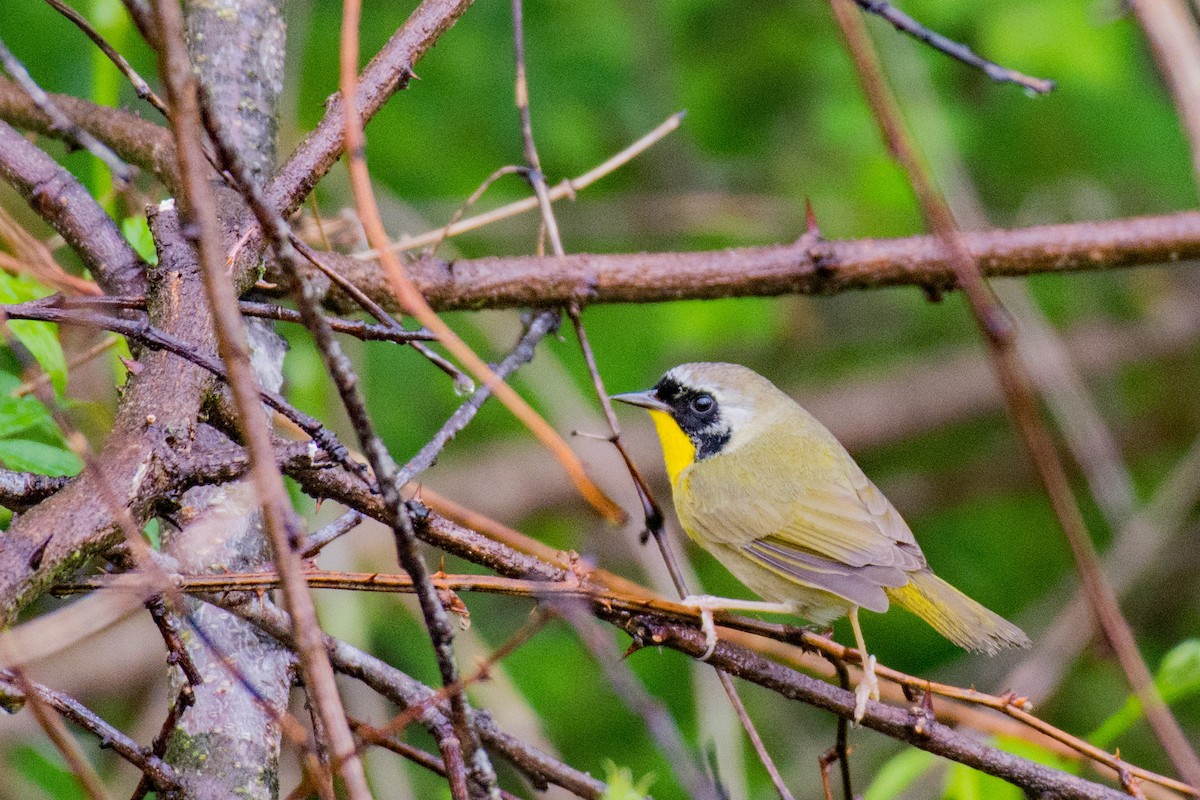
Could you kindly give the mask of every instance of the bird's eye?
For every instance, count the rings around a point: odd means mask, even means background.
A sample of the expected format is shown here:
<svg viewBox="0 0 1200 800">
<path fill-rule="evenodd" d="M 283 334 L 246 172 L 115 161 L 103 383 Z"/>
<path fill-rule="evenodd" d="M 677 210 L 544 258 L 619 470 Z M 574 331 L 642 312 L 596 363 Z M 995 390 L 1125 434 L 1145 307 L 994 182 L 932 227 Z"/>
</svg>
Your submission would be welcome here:
<svg viewBox="0 0 1200 800">
<path fill-rule="evenodd" d="M 710 413 L 716 405 L 714 398 L 710 395 L 706 394 L 701 394 L 690 401 L 690 408 L 695 414 L 704 415 Z"/>
</svg>

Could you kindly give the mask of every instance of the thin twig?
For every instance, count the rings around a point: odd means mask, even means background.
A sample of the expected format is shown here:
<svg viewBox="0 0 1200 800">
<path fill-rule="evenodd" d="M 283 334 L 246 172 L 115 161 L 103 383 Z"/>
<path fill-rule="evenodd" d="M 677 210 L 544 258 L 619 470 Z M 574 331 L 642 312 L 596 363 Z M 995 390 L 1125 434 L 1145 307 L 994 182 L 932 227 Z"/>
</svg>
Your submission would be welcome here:
<svg viewBox="0 0 1200 800">
<path fill-rule="evenodd" d="M 326 265 L 320 255 L 289 230 L 289 241 L 304 258 L 329 278 L 335 284 L 384 325 L 400 335 L 407 335 L 407 330 L 385 310 L 350 281 Z M 454 379 L 456 386 L 470 386 L 471 382 L 458 368 L 417 340 L 418 337 L 410 337 L 405 341 L 440 369 Z M 436 334 L 423 329 L 424 336 L 420 339 L 434 341 L 438 338 Z"/>
<path fill-rule="evenodd" d="M 477 682 L 488 679 L 492 670 L 506 657 L 529 641 L 547 625 L 552 616 L 543 609 L 535 608 L 526 622 L 486 658 L 480 662 L 472 673 L 458 679 L 454 685 L 442 687 L 425 700 L 408 707 L 390 720 L 382 727 L 375 729 L 375 733 L 386 737 L 401 732 L 410 724 L 422 716 L 427 710 L 436 706 L 450 697 L 453 693 L 462 692 Z"/>
<path fill-rule="evenodd" d="M 680 127 L 687 112 L 680 111 L 673 114 L 653 129 L 640 138 L 592 169 L 574 178 L 565 179 L 548 189 L 548 197 L 553 202 L 565 199 L 574 199 L 578 193 L 597 181 L 628 163 Z M 539 198 L 534 195 L 478 215 L 460 220 L 453 218 L 447 226 L 411 237 L 403 236 L 389 247 L 395 251 L 407 251 L 438 244 L 446 238 L 454 237 L 539 208 Z M 378 250 L 369 250 L 355 256 L 361 258 L 378 257 Z M 504 170 L 513 168 L 503 168 L 492 175 L 481 188 L 485 188 Z"/>
<path fill-rule="evenodd" d="M 438 340 L 482 383 L 488 386 L 496 396 L 555 456 L 585 499 L 607 519 L 616 522 L 623 520 L 623 511 L 589 477 L 580 460 L 559 435 L 527 402 L 493 372 L 483 360 L 447 325 L 435 313 L 415 286 L 395 254 L 386 249 L 388 240 L 371 187 L 365 157 L 363 123 L 351 100 L 355 95 L 358 54 L 358 25 L 361 8 L 358 0 L 347 0 L 343 6 L 340 79 L 348 167 L 357 210 L 370 244 L 381 250 L 381 264 L 390 289 L 402 308 L 438 336 Z"/>
<path fill-rule="evenodd" d="M 105 144 L 71 120 L 55 103 L 51 97 L 32 78 L 24 66 L 0 39 L 0 66 L 25 90 L 41 111 L 50 118 L 52 128 L 68 142 L 91 153 L 106 165 L 117 182 L 128 185 L 135 173 L 134 169 L 124 162 Z"/>
<path fill-rule="evenodd" d="M 1110 644 L 1158 739 L 1181 777 L 1194 787 L 1200 788 L 1200 761 L 1160 694 L 1137 646 L 1136 640 L 1101 566 L 1055 444 L 1041 417 L 1032 383 L 1016 352 L 1014 327 L 1002 305 L 986 283 L 977 263 L 962 243 L 954 217 L 928 179 L 912 145 L 899 109 L 886 81 L 863 21 L 848 0 L 831 1 L 883 139 L 909 180 L 925 218 L 946 249 L 977 324 L 986 341 L 1013 420 L 1039 474 L 1075 559 L 1077 570 L 1101 628 Z"/>
<path fill-rule="evenodd" d="M 111 725 L 73 698 L 36 682 L 25 680 L 22 691 L 26 697 L 33 697 L 93 735 L 122 758 L 147 775 L 158 789 L 165 792 L 179 789 L 179 783 L 171 766 L 158 757 L 148 753 L 120 730 Z M 0 681 L 13 684 L 17 683 L 17 677 L 13 670 L 0 671 Z"/>
<path fill-rule="evenodd" d="M 93 800 L 109 800 L 109 795 L 99 775 L 83 753 L 79 745 L 71 735 L 59 715 L 55 713 L 29 680 L 22 669 L 12 669 L 10 673 L 15 683 L 24 693 L 30 709 L 38 723 L 66 762 L 69 769 L 78 782 L 84 793 Z"/>
<path fill-rule="evenodd" d="M 1046 94 L 1055 88 L 1054 80 L 1030 77 L 980 57 L 965 45 L 954 41 L 926 27 L 885 0 L 853 0 L 856 4 L 866 12 L 877 15 L 891 24 L 898 30 L 960 62 L 984 72 L 993 81 L 1017 84 L 1037 94 Z"/>
<path fill-rule="evenodd" d="M 478 389 L 456 409 L 438 431 L 398 472 L 397 479 L 401 484 L 407 484 L 431 466 L 437 459 L 447 443 L 469 423 L 493 392 L 485 384 Z M 496 374 L 506 380 L 522 365 L 529 362 L 535 356 L 537 344 L 547 335 L 558 329 L 559 315 L 557 311 L 542 311 L 529 321 L 526 329 L 512 350 L 494 369 Z"/>
<path fill-rule="evenodd" d="M 305 559 L 314 558 L 326 546 L 355 528 L 364 521 L 363 515 L 358 511 L 351 509 L 317 531 L 309 535 L 301 544 L 300 549 L 301 557 Z"/>
<path fill-rule="evenodd" d="M 350 320 L 327 317 L 330 328 L 335 332 L 349 335 L 364 341 L 384 341 L 398 343 L 407 343 L 413 341 L 429 341 L 437 339 L 432 333 L 424 330 L 408 330 L 401 327 L 397 329 L 390 325 L 375 324 L 359 320 Z M 243 315 L 253 317 L 302 324 L 302 315 L 297 311 L 274 304 L 245 300 L 241 300 L 238 305 Z"/>
<path fill-rule="evenodd" d="M 149 85 L 128 62 L 81 14 L 62 0 L 45 0 L 48 4 L 77 26 L 105 55 L 133 86 L 138 97 L 148 102 L 165 117 L 167 113 L 166 106 Z"/>
<path fill-rule="evenodd" d="M 29 319 L 102 328 L 140 342 L 148 347 L 169 352 L 207 371 L 228 383 L 228 373 L 219 360 L 153 326 L 145 319 L 131 319 L 93 312 L 66 304 L 59 305 L 57 298 L 53 298 L 10 306 L 0 306 L 0 311 L 15 319 Z M 311 437 L 332 458 L 351 471 L 362 472 L 362 467 L 351 459 L 349 453 L 333 433 L 320 421 L 298 410 L 277 393 L 264 389 L 259 389 L 259 400 L 290 420 Z"/>
<path fill-rule="evenodd" d="M 182 714 L 194 701 L 194 696 L 191 690 L 191 685 L 185 684 L 176 696 L 174 702 L 169 705 L 167 714 L 158 732 L 153 739 L 150 749 L 151 754 L 158 758 L 164 757 L 171 735 L 179 721 Z M 149 792 L 154 790 L 154 783 L 147 774 L 143 773 L 129 800 L 142 800 Z"/>
<path fill-rule="evenodd" d="M 641 718 L 659 750 L 680 782 L 688 797 L 697 800 L 718 800 L 722 794 L 713 779 L 702 771 L 687 746 L 669 710 L 661 701 L 649 694 L 628 663 L 614 651 L 610 635 L 583 607 L 566 598 L 546 599 L 555 610 L 572 624 L 586 648 L 603 672 L 608 686 L 613 690 L 629 710 Z"/>
<path fill-rule="evenodd" d="M 351 728 L 364 744 L 380 747 L 397 754 L 422 767 L 443 777 L 448 777 L 444 762 L 431 754 L 389 735 L 363 721 L 350 717 Z M 519 800 L 515 795 L 501 789 L 497 791 L 501 800 Z"/>
</svg>

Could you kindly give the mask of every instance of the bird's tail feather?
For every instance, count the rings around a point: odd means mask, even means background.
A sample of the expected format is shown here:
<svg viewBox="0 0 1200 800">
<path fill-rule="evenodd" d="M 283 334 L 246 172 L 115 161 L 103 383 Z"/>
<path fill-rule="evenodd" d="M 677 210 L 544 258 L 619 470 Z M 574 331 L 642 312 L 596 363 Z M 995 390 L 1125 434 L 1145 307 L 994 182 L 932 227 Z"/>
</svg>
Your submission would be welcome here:
<svg viewBox="0 0 1200 800">
<path fill-rule="evenodd" d="M 902 587 L 885 589 L 890 599 L 923 619 L 946 638 L 968 650 L 992 655 L 1005 647 L 1028 647 L 1031 641 L 1022 630 L 967 596 L 929 571 L 909 573 L 910 582 Z"/>
</svg>

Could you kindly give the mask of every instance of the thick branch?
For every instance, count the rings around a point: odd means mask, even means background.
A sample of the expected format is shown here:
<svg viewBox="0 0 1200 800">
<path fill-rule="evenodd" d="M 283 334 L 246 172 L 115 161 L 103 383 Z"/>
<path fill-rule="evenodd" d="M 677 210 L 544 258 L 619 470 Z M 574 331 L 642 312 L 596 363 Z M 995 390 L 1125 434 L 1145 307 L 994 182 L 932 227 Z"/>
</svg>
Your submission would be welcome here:
<svg viewBox="0 0 1200 800">
<path fill-rule="evenodd" d="M 105 481 L 139 526 L 147 521 L 154 504 L 170 488 L 160 484 L 165 474 L 154 455 L 157 439 L 148 434 L 155 430 L 185 434 L 193 425 L 212 377 L 206 372 L 163 352 L 151 352 L 141 355 L 142 370 L 128 381 L 113 428 L 95 462 L 103 465 Z M 21 515 L 9 530 L 0 534 L 0 625 L 10 624 L 18 610 L 50 586 L 57 578 L 117 541 L 121 536 L 111 510 L 95 500 L 100 490 L 87 471 L 60 492 Z M 159 245 L 159 264 L 150 271 L 147 303 L 149 320 L 167 334 L 189 341 L 196 352 L 211 353 L 214 349 L 210 317 L 197 277 L 195 260 L 173 212 L 160 212 L 150 215 L 151 228 Z"/>
<path fill-rule="evenodd" d="M 408 272 L 429 303 L 438 310 L 626 302 L 644 302 L 787 294 L 832 294 L 853 290 L 915 284 L 935 292 L 955 288 L 954 270 L 934 235 L 901 238 L 828 241 L 806 237 L 797 243 L 685 253 L 577 254 L 551 258 L 528 256 L 454 261 L 424 260 L 408 264 Z M 1200 212 L 1185 212 L 1170 215 L 967 233 L 961 239 L 988 277 L 1017 276 L 1167 263 L 1200 258 Z M 326 260 L 383 305 L 396 306 L 377 262 L 326 253 Z"/>
<path fill-rule="evenodd" d="M 114 294 L 140 293 L 144 286 L 144 263 L 124 238 L 115 223 L 91 196 L 85 187 L 64 168 L 7 124 L 0 122 L 0 177 L 18 191 L 30 206 L 72 246 L 106 292 Z"/>
<path fill-rule="evenodd" d="M 76 125 L 90 133 L 113 149 L 123 160 L 152 172 L 171 186 L 175 185 L 175 150 L 168 129 L 126 111 L 99 105 L 68 95 L 50 94 L 51 99 Z M 17 127 L 28 129 L 47 136 L 58 137 L 49 117 L 10 79 L 0 76 L 0 118 Z"/>
</svg>

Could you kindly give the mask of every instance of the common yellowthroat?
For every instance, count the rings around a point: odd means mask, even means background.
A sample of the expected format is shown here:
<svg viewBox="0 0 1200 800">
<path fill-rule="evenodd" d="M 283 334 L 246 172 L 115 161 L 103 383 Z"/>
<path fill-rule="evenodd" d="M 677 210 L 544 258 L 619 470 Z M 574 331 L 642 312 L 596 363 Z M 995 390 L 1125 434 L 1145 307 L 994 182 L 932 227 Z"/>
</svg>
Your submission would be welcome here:
<svg viewBox="0 0 1200 800">
<path fill-rule="evenodd" d="M 848 613 L 865 672 L 856 690 L 855 721 L 862 719 L 868 697 L 879 699 L 873 657 L 867 653 L 858 618 L 858 608 L 884 613 L 893 601 L 919 616 L 949 640 L 968 650 L 993 654 L 1003 647 L 1028 646 L 1030 640 L 1021 630 L 934 575 L 907 524 L 831 433 L 807 411 L 762 376 L 743 366 L 721 363 L 689 363 L 668 370 L 651 390 L 612 397 L 649 410 L 661 442 L 678 518 L 687 534 L 769 604 L 699 596 L 684 601 L 702 609 L 710 655 L 716 643 L 711 611 L 721 609 L 791 612 L 823 626 Z"/>
</svg>

